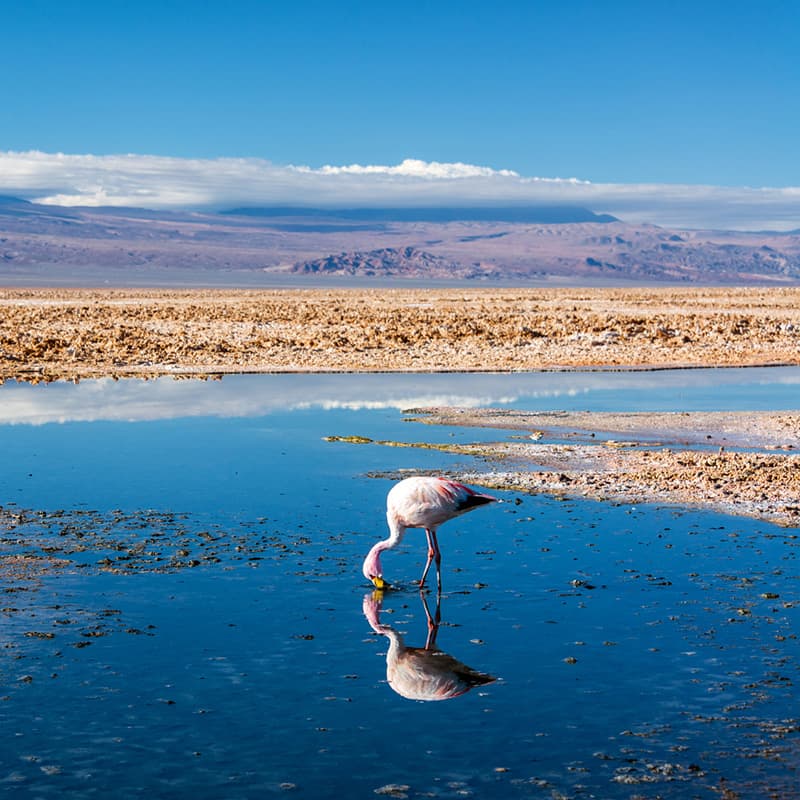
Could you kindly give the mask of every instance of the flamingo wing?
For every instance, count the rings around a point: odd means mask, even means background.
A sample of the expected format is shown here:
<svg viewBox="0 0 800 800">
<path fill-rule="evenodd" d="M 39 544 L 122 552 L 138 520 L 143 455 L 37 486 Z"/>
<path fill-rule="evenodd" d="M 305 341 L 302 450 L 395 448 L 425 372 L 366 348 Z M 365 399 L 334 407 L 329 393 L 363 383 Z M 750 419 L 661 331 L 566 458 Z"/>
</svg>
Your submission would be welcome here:
<svg viewBox="0 0 800 800">
<path fill-rule="evenodd" d="M 446 521 L 479 506 L 495 501 L 494 497 L 476 492 L 463 484 L 446 478 L 416 477 L 403 480 L 391 490 L 388 499 L 388 508 L 404 526 L 434 529 Z"/>
</svg>

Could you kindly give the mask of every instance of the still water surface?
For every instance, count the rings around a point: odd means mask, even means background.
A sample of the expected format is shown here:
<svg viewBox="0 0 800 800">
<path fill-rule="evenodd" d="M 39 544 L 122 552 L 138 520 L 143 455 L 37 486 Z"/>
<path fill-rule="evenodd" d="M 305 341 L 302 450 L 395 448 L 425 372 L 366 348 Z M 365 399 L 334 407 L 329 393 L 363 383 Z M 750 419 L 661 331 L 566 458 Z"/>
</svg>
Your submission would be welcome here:
<svg viewBox="0 0 800 800">
<path fill-rule="evenodd" d="M 507 494 L 504 502 L 450 522 L 441 531 L 444 588 L 435 645 L 454 660 L 497 679 L 447 701 L 425 702 L 404 698 L 387 683 L 387 657 L 426 644 L 437 603 L 412 588 L 426 557 L 423 533 L 411 530 L 401 548 L 384 555 L 384 569 L 400 588 L 375 597 L 360 575 L 360 562 L 373 542 L 385 536 L 384 503 L 390 481 L 366 476 L 372 471 L 473 469 L 463 457 L 423 450 L 324 442 L 330 434 L 413 441 L 464 441 L 504 438 L 508 432 L 442 428 L 403 422 L 402 408 L 434 404 L 492 405 L 534 409 L 655 410 L 798 408 L 800 369 L 628 373 L 556 373 L 523 375 L 241 376 L 210 383 L 164 380 L 0 386 L 0 557 L 4 566 L 0 611 L 0 792 L 15 797 L 251 798 L 286 794 L 301 797 L 716 797 L 725 789 L 745 797 L 792 796 L 798 782 L 798 592 L 797 531 L 742 518 L 658 506 L 628 506 Z"/>
</svg>

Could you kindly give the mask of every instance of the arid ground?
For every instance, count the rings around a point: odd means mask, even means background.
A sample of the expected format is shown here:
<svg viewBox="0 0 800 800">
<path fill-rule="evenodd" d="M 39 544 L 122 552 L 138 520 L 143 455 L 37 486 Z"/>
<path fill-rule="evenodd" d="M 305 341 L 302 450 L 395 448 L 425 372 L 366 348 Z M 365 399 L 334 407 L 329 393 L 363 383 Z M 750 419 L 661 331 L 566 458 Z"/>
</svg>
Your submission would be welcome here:
<svg viewBox="0 0 800 800">
<path fill-rule="evenodd" d="M 800 288 L 504 289 L 466 289 L 306 290 L 170 290 L 0 289 L 0 378 L 33 381 L 113 376 L 117 377 L 285 371 L 502 371 L 588 367 L 665 367 L 800 364 Z"/>
</svg>

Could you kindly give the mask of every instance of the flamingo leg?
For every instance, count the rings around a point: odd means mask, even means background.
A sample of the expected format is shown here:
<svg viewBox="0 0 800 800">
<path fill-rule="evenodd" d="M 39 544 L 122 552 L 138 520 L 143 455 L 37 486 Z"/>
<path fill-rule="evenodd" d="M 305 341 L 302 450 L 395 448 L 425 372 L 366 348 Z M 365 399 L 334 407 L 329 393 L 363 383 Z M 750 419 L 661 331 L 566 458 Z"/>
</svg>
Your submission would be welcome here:
<svg viewBox="0 0 800 800">
<path fill-rule="evenodd" d="M 432 562 L 436 559 L 437 571 L 437 584 L 440 592 L 440 578 L 439 573 L 441 557 L 439 550 L 435 531 L 426 527 L 425 531 L 428 543 L 428 551 L 426 565 L 419 583 L 419 588 L 423 587 Z"/>
<path fill-rule="evenodd" d="M 437 589 L 438 595 L 441 595 L 441 553 L 438 544 L 436 531 L 431 529 L 431 536 L 434 547 L 434 557 L 436 565 Z"/>
<path fill-rule="evenodd" d="M 439 548 L 435 529 L 425 529 L 428 542 L 428 555 L 426 565 L 421 579 L 419 585 L 421 589 L 424 584 L 431 564 L 435 559 L 437 576 L 437 593 L 441 595 L 441 572 L 440 568 L 441 560 L 441 553 Z"/>
<path fill-rule="evenodd" d="M 433 546 L 431 535 L 431 531 L 425 529 L 426 536 L 428 541 L 428 551 L 426 564 L 421 578 L 419 582 L 419 586 L 420 590 L 424 586 L 427 575 L 435 554 L 435 550 Z"/>
<path fill-rule="evenodd" d="M 425 594 L 421 592 L 420 595 L 427 620 L 428 632 L 425 647 L 426 650 L 435 650 L 436 646 L 436 638 L 441 620 L 441 616 L 439 600 L 437 598 L 437 603 L 435 617 L 431 615 Z"/>
</svg>

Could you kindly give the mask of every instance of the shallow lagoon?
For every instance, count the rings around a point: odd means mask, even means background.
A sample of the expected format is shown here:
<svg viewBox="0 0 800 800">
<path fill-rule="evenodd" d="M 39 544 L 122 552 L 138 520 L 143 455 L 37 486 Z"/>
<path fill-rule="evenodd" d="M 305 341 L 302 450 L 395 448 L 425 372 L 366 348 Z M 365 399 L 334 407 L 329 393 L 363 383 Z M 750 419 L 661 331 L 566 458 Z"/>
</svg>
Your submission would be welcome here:
<svg viewBox="0 0 800 800">
<path fill-rule="evenodd" d="M 0 387 L 0 554 L 8 570 L 0 602 L 4 648 L 0 652 L 0 791 L 16 797 L 125 796 L 252 798 L 285 793 L 308 797 L 430 796 L 439 797 L 714 797 L 727 788 L 742 797 L 789 796 L 798 782 L 797 644 L 798 533 L 753 520 L 673 508 L 625 506 L 505 494 L 503 503 L 450 522 L 442 530 L 444 591 L 437 645 L 456 659 L 499 679 L 449 701 L 425 703 L 402 698 L 385 682 L 388 638 L 372 630 L 370 612 L 412 646 L 424 646 L 428 630 L 425 608 L 412 583 L 424 564 L 424 535 L 412 530 L 401 549 L 384 558 L 387 576 L 401 585 L 377 603 L 359 571 L 370 544 L 384 536 L 384 498 L 391 481 L 367 477 L 371 471 L 472 469 L 469 460 L 433 451 L 324 442 L 329 433 L 415 441 L 467 441 L 505 437 L 508 432 L 439 428 L 403 422 L 402 408 L 442 403 L 543 409 L 648 410 L 797 408 L 800 369 L 620 373 L 552 373 L 537 375 L 241 376 L 208 383 L 166 380 Z"/>
</svg>

